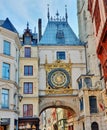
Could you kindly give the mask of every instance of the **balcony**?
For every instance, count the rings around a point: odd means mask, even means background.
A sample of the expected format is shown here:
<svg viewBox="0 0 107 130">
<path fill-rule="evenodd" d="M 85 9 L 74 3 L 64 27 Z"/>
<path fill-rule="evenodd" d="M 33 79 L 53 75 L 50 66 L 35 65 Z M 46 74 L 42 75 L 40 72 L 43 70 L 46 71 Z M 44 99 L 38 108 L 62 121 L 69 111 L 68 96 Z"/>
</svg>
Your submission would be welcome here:
<svg viewBox="0 0 107 130">
<path fill-rule="evenodd" d="M 88 75 L 82 75 L 77 79 L 78 87 L 79 90 L 83 89 L 92 90 L 97 90 L 95 89 L 99 90 L 102 89 L 102 85 L 100 80 L 97 79 L 94 75 L 95 74 L 92 74 Z"/>
</svg>

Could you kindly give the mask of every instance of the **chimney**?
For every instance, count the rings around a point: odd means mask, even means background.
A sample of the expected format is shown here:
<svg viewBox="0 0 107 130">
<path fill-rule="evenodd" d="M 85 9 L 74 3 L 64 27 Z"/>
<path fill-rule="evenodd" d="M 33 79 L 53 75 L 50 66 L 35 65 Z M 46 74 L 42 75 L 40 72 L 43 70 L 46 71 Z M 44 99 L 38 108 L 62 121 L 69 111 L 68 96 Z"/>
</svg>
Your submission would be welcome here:
<svg viewBox="0 0 107 130">
<path fill-rule="evenodd" d="M 42 21 L 39 17 L 38 22 L 38 36 L 39 42 L 42 36 Z"/>
</svg>

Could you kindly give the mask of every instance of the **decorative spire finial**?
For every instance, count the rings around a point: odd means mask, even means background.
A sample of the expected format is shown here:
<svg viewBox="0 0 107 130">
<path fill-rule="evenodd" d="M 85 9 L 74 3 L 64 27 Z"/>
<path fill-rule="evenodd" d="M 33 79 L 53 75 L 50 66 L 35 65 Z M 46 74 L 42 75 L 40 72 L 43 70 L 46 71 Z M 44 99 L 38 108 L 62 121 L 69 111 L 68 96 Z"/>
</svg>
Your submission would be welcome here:
<svg viewBox="0 0 107 130">
<path fill-rule="evenodd" d="M 71 63 L 70 54 L 69 55 L 69 63 Z"/>
<path fill-rule="evenodd" d="M 29 29 L 29 23 L 27 21 L 27 29 Z"/>
<path fill-rule="evenodd" d="M 57 15 L 57 19 L 58 21 L 59 14 L 57 9 L 56 17 Z"/>
<path fill-rule="evenodd" d="M 67 9 L 67 5 L 65 5 L 65 14 L 66 22 L 68 18 Z"/>
<path fill-rule="evenodd" d="M 48 21 L 50 19 L 50 15 L 49 8 L 49 4 L 47 5 L 48 7 L 48 15 L 47 13 Z"/>
</svg>

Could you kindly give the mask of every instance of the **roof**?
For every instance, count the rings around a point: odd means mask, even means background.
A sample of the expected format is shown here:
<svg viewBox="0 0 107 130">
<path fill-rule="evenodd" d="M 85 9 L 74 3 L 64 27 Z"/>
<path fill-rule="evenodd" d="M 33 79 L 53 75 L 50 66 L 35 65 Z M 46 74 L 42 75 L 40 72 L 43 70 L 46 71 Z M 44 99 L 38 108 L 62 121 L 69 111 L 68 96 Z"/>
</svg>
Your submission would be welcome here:
<svg viewBox="0 0 107 130">
<path fill-rule="evenodd" d="M 74 46 L 79 45 L 83 45 L 83 44 L 77 37 L 69 25 L 67 21 L 68 20 L 62 19 L 64 20 L 55 19 L 57 20 L 48 20 L 48 22 L 44 33 L 39 43 L 37 44 L 40 45 L 76 45 Z"/>
<path fill-rule="evenodd" d="M 10 31 L 15 32 L 13 33 L 18 33 L 16 29 L 13 24 L 12 24 L 8 18 L 5 19 L 7 20 L 0 20 L 0 26 L 4 28 L 9 30 Z"/>
</svg>

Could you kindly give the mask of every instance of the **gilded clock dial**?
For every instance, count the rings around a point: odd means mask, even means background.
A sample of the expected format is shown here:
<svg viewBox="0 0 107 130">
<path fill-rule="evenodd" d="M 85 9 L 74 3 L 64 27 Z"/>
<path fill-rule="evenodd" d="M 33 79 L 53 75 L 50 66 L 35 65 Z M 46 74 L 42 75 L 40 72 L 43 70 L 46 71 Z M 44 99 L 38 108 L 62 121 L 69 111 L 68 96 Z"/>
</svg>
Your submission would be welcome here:
<svg viewBox="0 0 107 130">
<path fill-rule="evenodd" d="M 67 71 L 62 68 L 58 68 L 51 70 L 51 71 L 48 75 L 48 83 L 52 88 L 56 88 L 67 87 L 70 81 L 70 77 Z"/>
</svg>

